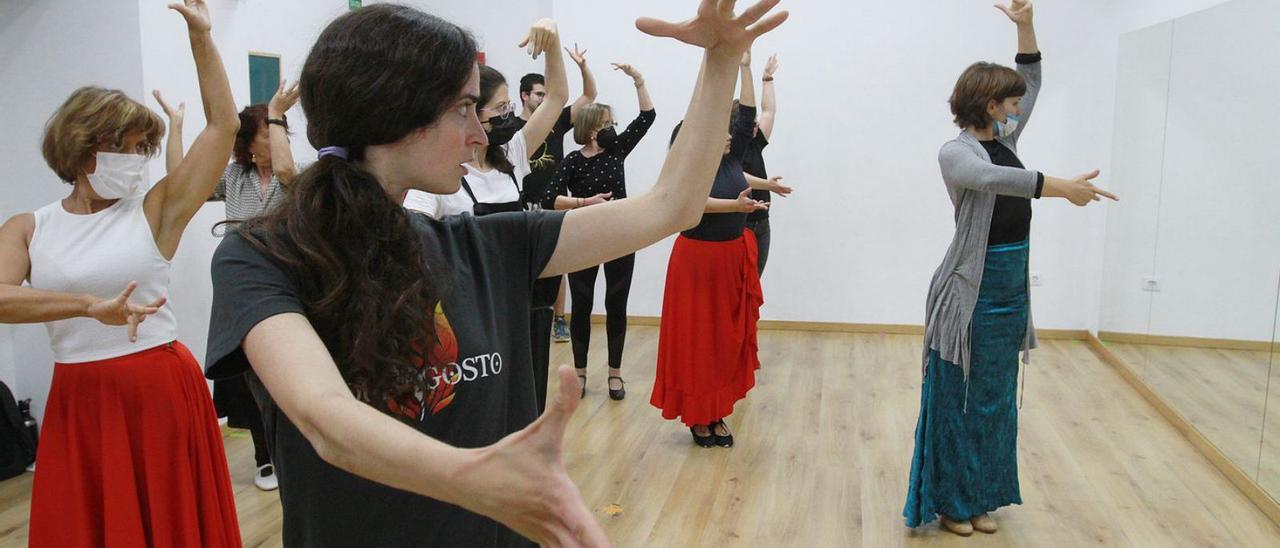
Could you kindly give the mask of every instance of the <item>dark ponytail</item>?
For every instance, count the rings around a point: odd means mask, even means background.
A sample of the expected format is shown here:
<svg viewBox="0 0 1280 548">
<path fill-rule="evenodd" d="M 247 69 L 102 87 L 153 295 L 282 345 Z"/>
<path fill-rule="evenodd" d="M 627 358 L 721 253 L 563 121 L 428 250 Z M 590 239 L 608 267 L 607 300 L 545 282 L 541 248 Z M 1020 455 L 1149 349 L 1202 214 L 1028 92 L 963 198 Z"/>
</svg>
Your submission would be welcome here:
<svg viewBox="0 0 1280 548">
<path fill-rule="evenodd" d="M 348 159 L 326 154 L 297 177 L 279 208 L 240 225 L 240 233 L 296 279 L 307 315 L 358 398 L 405 419 L 416 419 L 422 394 L 429 392 L 423 370 L 428 354 L 437 343 L 435 312 L 447 283 L 429 265 L 440 263 L 431 244 L 412 228 L 410 216 L 358 162 L 364 158 L 365 147 L 395 142 L 435 121 L 459 95 L 474 65 L 477 50 L 473 38 L 455 25 L 412 8 L 389 4 L 373 4 L 338 17 L 321 33 L 306 60 L 300 80 L 301 102 L 308 121 L 307 136 L 313 147 L 346 147 Z"/>
</svg>

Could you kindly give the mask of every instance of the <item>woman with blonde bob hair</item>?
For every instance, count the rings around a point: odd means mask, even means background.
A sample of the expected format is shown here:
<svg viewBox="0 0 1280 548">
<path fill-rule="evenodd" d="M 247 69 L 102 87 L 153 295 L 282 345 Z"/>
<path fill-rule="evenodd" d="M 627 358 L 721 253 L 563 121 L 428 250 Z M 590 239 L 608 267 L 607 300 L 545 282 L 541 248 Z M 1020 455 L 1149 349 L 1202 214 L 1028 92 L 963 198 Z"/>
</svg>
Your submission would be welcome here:
<svg viewBox="0 0 1280 548">
<path fill-rule="evenodd" d="M 46 124 L 41 152 L 56 176 L 73 186 L 69 195 L 32 213 L 17 214 L 0 227 L 0 323 L 46 323 L 56 364 L 46 410 L 31 504 L 30 546 L 240 546 L 240 537 L 223 446 L 209 393 L 195 358 L 176 338 L 176 321 L 166 302 L 172 260 L 185 228 L 217 183 L 239 126 L 230 87 L 210 32 L 209 12 L 202 0 L 170 6 L 186 19 L 208 123 L 183 161 L 150 189 L 142 179 L 147 160 L 157 152 L 165 124 L 159 116 L 119 91 L 93 87 L 78 88 Z"/>
<path fill-rule="evenodd" d="M 623 132 L 617 133 L 611 106 L 594 102 L 579 109 L 574 121 L 574 139 L 583 148 L 567 155 L 558 167 L 548 188 L 548 200 L 555 209 L 575 209 L 627 197 L 624 162 L 655 121 L 656 114 L 643 77 L 632 65 L 613 63 L 614 70 L 621 71 L 633 80 L 639 103 L 639 113 Z M 628 254 L 603 264 L 606 281 L 605 305 L 607 314 L 606 327 L 608 346 L 608 390 L 612 400 L 622 400 L 625 396 L 625 388 L 620 371 L 627 327 L 626 309 L 634 266 L 635 254 Z M 600 264 L 568 274 L 572 303 L 571 334 L 575 367 L 582 386 L 580 397 L 586 394 L 586 378 L 595 282 Z"/>
</svg>

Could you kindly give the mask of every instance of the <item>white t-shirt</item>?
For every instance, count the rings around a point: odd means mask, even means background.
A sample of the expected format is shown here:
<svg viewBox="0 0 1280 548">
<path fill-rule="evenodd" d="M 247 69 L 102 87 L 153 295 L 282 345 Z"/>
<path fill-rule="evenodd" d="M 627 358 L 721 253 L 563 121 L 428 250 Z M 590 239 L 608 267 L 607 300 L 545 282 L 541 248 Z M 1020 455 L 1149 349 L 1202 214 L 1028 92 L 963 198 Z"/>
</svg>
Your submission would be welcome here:
<svg viewBox="0 0 1280 548">
<path fill-rule="evenodd" d="M 483 203 L 504 203 L 520 201 L 520 196 L 522 181 L 531 171 L 526 142 L 523 131 L 517 131 L 510 141 L 502 147 L 508 160 L 514 167 L 514 182 L 511 175 L 495 169 L 480 172 L 470 164 L 464 164 L 467 171 L 465 178 L 475 196 L 476 201 Z M 445 195 L 434 194 L 415 190 L 409 190 L 403 204 L 405 208 L 423 212 L 432 217 L 438 219 L 453 215 L 473 212 L 474 203 L 465 190 L 460 188 L 456 193 Z"/>
</svg>

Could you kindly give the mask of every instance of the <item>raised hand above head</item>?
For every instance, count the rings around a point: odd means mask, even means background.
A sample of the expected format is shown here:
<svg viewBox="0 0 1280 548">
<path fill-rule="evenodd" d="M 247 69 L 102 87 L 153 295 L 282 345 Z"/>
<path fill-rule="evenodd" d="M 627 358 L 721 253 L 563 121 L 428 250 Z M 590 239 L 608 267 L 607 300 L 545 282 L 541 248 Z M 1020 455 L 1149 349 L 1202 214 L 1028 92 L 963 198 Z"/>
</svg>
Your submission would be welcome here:
<svg viewBox="0 0 1280 548">
<path fill-rule="evenodd" d="M 527 52 L 534 60 L 550 49 L 559 49 L 559 36 L 555 21 L 545 17 L 532 25 L 526 37 L 519 43 L 517 47 L 526 48 Z"/>
<path fill-rule="evenodd" d="M 282 79 L 278 90 L 268 104 L 268 111 L 272 118 L 282 115 L 296 104 L 300 97 L 299 82 L 295 81 L 292 86 L 287 86 L 287 81 Z"/>
<path fill-rule="evenodd" d="M 778 55 L 775 53 L 769 57 L 763 71 L 763 78 L 772 78 L 779 66 Z"/>
<path fill-rule="evenodd" d="M 211 22 L 207 6 L 205 0 L 185 0 L 182 4 L 177 3 L 169 4 L 168 8 L 179 12 L 184 18 L 188 25 L 189 32 L 206 32 L 211 30 Z"/>
<path fill-rule="evenodd" d="M 180 121 L 184 118 L 185 112 L 185 102 L 180 102 L 176 109 L 170 106 L 163 98 L 159 89 L 153 91 L 153 96 L 158 102 L 166 116 L 170 121 L 171 125 L 176 121 Z"/>
<path fill-rule="evenodd" d="M 995 7 L 1003 12 L 1010 20 L 1019 25 L 1024 25 L 1032 23 L 1033 17 L 1033 6 L 1030 0 L 1012 0 L 1010 4 L 996 4 Z"/>
<path fill-rule="evenodd" d="M 734 14 L 735 1 L 731 0 L 702 0 L 695 17 L 681 22 L 671 22 L 645 17 L 636 20 L 636 26 L 641 31 L 654 36 L 671 38 L 709 50 L 723 51 L 727 54 L 737 56 L 749 49 L 755 39 L 780 25 L 788 16 L 787 10 L 769 14 L 770 10 L 778 4 L 779 0 L 761 0 L 738 15 Z"/>
<path fill-rule="evenodd" d="M 575 63 L 580 67 L 586 64 L 585 52 L 588 50 L 584 49 L 579 50 L 577 43 L 575 42 L 573 50 L 571 50 L 567 47 L 564 48 L 566 52 Z"/>
</svg>

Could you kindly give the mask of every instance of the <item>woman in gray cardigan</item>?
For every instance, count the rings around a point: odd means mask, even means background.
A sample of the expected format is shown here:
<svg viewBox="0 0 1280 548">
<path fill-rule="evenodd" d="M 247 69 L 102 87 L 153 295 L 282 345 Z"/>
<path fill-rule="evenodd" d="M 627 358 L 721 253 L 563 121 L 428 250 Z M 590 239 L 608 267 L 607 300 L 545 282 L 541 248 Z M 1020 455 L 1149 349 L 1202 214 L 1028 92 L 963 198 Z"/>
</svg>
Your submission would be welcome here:
<svg viewBox="0 0 1280 548">
<path fill-rule="evenodd" d="M 1016 154 L 1016 145 L 1033 111 L 1041 82 L 1041 59 L 1032 22 L 1033 8 L 1028 0 L 1013 0 L 1012 5 L 998 6 L 1016 25 L 1019 45 L 1016 70 L 990 63 L 974 63 L 959 77 L 950 100 L 951 111 L 962 130 L 957 138 L 944 144 L 938 156 L 942 175 L 955 209 L 956 231 L 946 256 L 934 275 L 928 295 L 924 352 L 924 382 L 905 515 L 908 528 L 939 518 L 946 529 L 966 537 L 975 530 L 994 534 L 997 524 L 987 513 L 1008 504 L 1021 504 L 1016 457 L 1017 411 L 1015 400 L 1019 352 L 1036 347 L 1027 283 L 1028 239 L 1032 198 L 1062 197 L 1081 207 L 1104 197 L 1117 198 L 1090 183 L 1097 171 L 1066 180 L 1025 169 Z"/>
</svg>

